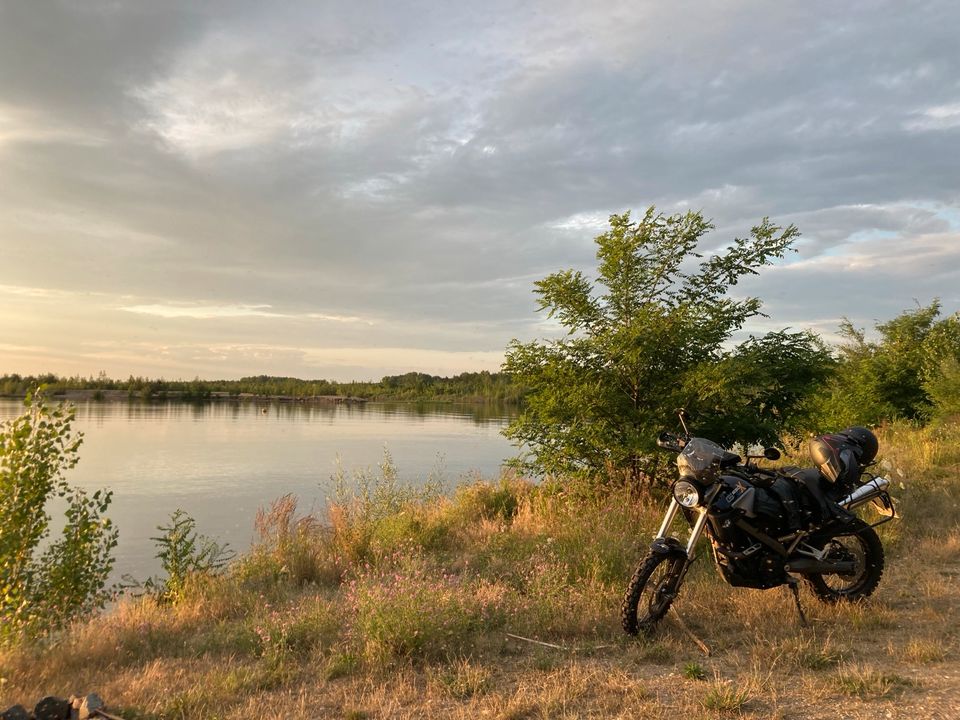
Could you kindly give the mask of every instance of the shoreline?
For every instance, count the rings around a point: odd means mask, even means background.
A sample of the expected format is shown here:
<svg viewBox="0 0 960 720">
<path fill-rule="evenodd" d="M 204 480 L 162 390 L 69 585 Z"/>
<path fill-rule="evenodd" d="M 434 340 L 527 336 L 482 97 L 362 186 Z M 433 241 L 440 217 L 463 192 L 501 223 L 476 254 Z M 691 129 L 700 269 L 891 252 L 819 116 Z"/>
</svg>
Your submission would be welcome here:
<svg viewBox="0 0 960 720">
<path fill-rule="evenodd" d="M 183 391 L 165 391 L 157 393 L 148 398 L 138 397 L 125 390 L 97 389 L 72 389 L 50 393 L 46 396 L 51 400 L 120 402 L 135 401 L 139 402 L 148 401 L 217 402 L 241 402 L 260 401 L 286 403 L 325 404 L 361 404 L 369 402 L 368 398 L 332 395 L 299 396 L 283 395 L 262 395 L 251 393 L 212 392 L 205 396 L 199 397 Z M 25 396 L 12 394 L 0 395 L 1 399 L 23 400 Z"/>
</svg>

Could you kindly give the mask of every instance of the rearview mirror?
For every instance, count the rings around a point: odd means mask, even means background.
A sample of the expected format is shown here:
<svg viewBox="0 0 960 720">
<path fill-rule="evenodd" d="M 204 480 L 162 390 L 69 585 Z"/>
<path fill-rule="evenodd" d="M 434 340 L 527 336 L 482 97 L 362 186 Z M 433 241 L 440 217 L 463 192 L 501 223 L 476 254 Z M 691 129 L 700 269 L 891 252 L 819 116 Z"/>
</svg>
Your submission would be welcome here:
<svg viewBox="0 0 960 720">
<path fill-rule="evenodd" d="M 677 436 L 671 433 L 664 431 L 659 434 L 656 442 L 658 447 L 676 452 L 681 452 L 683 448 L 683 445 Z"/>
<path fill-rule="evenodd" d="M 781 453 L 777 448 L 773 447 L 766 447 L 763 452 L 763 456 L 767 459 L 773 461 L 779 460 L 781 457 Z"/>
</svg>

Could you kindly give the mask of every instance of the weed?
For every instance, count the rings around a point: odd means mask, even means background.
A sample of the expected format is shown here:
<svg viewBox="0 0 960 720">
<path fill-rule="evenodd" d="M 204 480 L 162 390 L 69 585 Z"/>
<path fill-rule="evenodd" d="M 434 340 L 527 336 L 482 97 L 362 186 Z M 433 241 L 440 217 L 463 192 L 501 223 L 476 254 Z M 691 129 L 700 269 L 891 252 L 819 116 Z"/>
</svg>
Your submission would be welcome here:
<svg viewBox="0 0 960 720">
<path fill-rule="evenodd" d="M 262 656 L 277 661 L 282 661 L 290 657 L 305 657 L 315 650 L 325 646 L 330 646 L 337 637 L 341 623 L 334 606 L 318 598 L 313 598 L 303 605 L 281 610 L 270 611 L 256 626 L 254 630 L 259 638 Z"/>
<path fill-rule="evenodd" d="M 432 671 L 430 676 L 433 684 L 437 686 L 446 694 L 456 699 L 461 700 L 486 692 L 491 685 L 492 673 L 488 668 L 467 658 L 461 658 L 442 666 L 436 670 Z"/>
<path fill-rule="evenodd" d="M 909 662 L 921 664 L 934 663 L 943 661 L 946 656 L 946 649 L 942 640 L 936 639 L 928 639 L 914 638 L 909 641 L 901 650 L 902 657 Z"/>
<path fill-rule="evenodd" d="M 706 677 L 706 673 L 702 665 L 696 662 L 688 662 L 683 669 L 683 673 L 684 677 L 694 680 L 704 680 Z"/>
<path fill-rule="evenodd" d="M 329 529 L 324 527 L 314 515 L 297 516 L 297 497 L 288 494 L 273 502 L 269 508 L 259 510 L 254 524 L 259 539 L 251 559 L 265 563 L 261 569 L 291 580 L 301 585 L 310 583 L 331 586 L 338 584 L 341 576 L 341 570 L 329 543 Z"/>
<path fill-rule="evenodd" d="M 442 571 L 419 555 L 407 556 L 398 551 L 391 560 L 392 568 L 380 569 L 366 566 L 347 584 L 346 603 L 352 616 L 353 632 L 367 659 L 376 662 L 399 658 L 428 659 L 465 651 L 473 644 L 476 631 L 501 625 L 503 618 L 501 601 L 496 592 L 488 593 L 484 585 Z"/>
<path fill-rule="evenodd" d="M 188 582 L 193 576 L 214 575 L 219 573 L 236 554 L 225 544 L 221 545 L 214 540 L 196 532 L 196 520 L 182 509 L 178 509 L 171 514 L 169 525 L 157 527 L 162 534 L 153 538 L 158 549 L 157 555 L 167 576 L 161 579 L 149 578 L 143 585 L 146 591 L 165 601 L 175 603 L 183 600 Z"/>
<path fill-rule="evenodd" d="M 701 699 L 700 703 L 705 709 L 723 713 L 731 713 L 740 712 L 749 699 L 749 692 L 745 689 L 739 689 L 730 681 L 724 681 L 717 677 L 712 683 L 709 689 Z"/>
<path fill-rule="evenodd" d="M 353 652 L 338 652 L 328 658 L 323 671 L 323 678 L 330 681 L 350 676 L 357 670 L 360 664 L 359 658 Z"/>
<path fill-rule="evenodd" d="M 814 636 L 800 636 L 793 638 L 786 638 L 780 645 L 780 649 L 787 658 L 791 658 L 798 668 L 808 670 L 823 670 L 835 667 L 843 660 L 843 655 L 833 644 L 829 637 L 822 641 Z"/>
<path fill-rule="evenodd" d="M 875 699 L 898 695 L 907 689 L 917 685 L 914 681 L 894 673 L 885 673 L 870 667 L 855 665 L 841 668 L 835 679 L 836 685 L 839 690 L 847 694 L 865 699 Z"/>
</svg>

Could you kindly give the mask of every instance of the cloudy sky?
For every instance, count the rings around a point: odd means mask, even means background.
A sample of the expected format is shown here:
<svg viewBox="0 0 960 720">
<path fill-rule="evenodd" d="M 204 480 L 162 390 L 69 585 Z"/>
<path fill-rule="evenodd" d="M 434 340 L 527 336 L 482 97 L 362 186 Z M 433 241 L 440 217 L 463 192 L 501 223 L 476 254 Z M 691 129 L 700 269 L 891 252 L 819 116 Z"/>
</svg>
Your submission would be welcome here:
<svg viewBox="0 0 960 720">
<path fill-rule="evenodd" d="M 844 315 L 863 327 L 939 297 L 948 313 L 960 308 L 960 9 L 956 2 L 517 2 L 205 2 L 0 0 L 0 371 L 219 378 L 261 373 L 360 380 L 415 369 L 442 374 L 498 368 L 506 342 L 553 332 L 535 312 L 532 281 L 563 267 L 593 268 L 595 237 L 610 213 L 656 205 L 667 212 L 700 208 L 718 225 L 707 246 L 719 247 L 766 216 L 802 229 L 798 252 L 742 289 L 763 298 L 768 315 L 752 329 L 811 328 L 830 336 Z"/>
</svg>

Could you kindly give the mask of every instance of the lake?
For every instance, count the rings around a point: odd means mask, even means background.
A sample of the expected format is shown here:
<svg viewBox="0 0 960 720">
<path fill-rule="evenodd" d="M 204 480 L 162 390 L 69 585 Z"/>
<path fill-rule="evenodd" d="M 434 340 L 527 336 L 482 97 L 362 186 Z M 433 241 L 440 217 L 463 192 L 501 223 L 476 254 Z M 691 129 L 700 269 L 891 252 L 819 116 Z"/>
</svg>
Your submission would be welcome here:
<svg viewBox="0 0 960 720">
<path fill-rule="evenodd" d="M 244 552 L 250 545 L 256 509 L 289 492 L 299 497 L 301 510 L 323 509 L 339 463 L 348 476 L 367 471 L 375 475 L 387 450 L 403 483 L 421 483 L 432 476 L 450 487 L 477 475 L 495 478 L 503 461 L 516 451 L 500 433 L 514 411 L 500 406 L 435 404 L 380 403 L 325 405 L 214 402 L 205 404 L 93 402 L 78 402 L 75 429 L 84 433 L 78 466 L 67 474 L 68 481 L 87 490 L 109 488 L 115 493 L 108 513 L 120 530 L 114 579 L 128 573 L 141 580 L 160 571 L 152 538 L 178 507 L 195 517 L 199 531 Z M 0 399 L 0 422 L 22 413 L 20 401 Z"/>
</svg>

